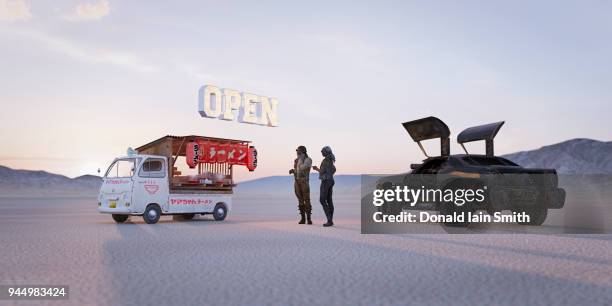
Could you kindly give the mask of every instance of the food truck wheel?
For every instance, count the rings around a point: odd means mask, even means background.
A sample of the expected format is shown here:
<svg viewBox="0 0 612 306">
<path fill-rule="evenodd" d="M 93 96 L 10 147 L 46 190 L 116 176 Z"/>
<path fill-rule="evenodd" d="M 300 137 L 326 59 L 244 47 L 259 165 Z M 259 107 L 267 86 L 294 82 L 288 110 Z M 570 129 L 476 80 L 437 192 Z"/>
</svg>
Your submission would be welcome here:
<svg viewBox="0 0 612 306">
<path fill-rule="evenodd" d="M 227 214 L 227 209 L 226 205 L 222 203 L 218 203 L 215 207 L 213 212 L 213 216 L 216 221 L 221 221 L 225 219 Z"/>
<path fill-rule="evenodd" d="M 122 223 L 126 221 L 128 219 L 129 215 L 117 214 L 112 214 L 112 216 L 113 220 L 117 223 Z"/>
<path fill-rule="evenodd" d="M 160 218 L 161 214 L 161 210 L 159 206 L 156 204 L 149 204 L 145 210 L 143 217 L 144 221 L 148 224 L 154 224 L 158 222 Z"/>
</svg>

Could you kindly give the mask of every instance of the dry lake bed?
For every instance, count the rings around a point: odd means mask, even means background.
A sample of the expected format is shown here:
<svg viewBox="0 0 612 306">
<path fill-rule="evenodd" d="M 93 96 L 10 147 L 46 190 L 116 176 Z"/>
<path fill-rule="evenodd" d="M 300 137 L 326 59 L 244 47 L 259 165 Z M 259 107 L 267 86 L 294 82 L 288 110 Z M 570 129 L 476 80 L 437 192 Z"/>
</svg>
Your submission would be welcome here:
<svg viewBox="0 0 612 306">
<path fill-rule="evenodd" d="M 361 235 L 359 199 L 341 198 L 336 199 L 336 227 L 322 228 L 323 215 L 320 205 L 313 202 L 315 225 L 298 225 L 296 204 L 293 198 L 236 196 L 233 209 L 225 222 L 215 222 L 208 215 L 192 221 L 175 221 L 166 216 L 156 225 L 145 224 L 139 216 L 124 224 L 115 224 L 110 216 L 97 213 L 95 198 L 0 198 L 0 285 L 33 284 L 69 285 L 69 299 L 62 301 L 0 301 L 0 305 L 122 305 L 126 304 L 187 305 L 546 305 L 612 305 L 612 235 L 510 234 L 450 235 L 446 234 L 378 235 Z"/>
</svg>

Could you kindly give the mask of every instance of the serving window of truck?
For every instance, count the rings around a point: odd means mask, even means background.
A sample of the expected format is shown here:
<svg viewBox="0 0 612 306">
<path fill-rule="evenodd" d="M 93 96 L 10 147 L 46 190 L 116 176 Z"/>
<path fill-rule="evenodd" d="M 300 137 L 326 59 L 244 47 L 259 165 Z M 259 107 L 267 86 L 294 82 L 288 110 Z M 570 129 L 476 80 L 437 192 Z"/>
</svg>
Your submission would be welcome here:
<svg viewBox="0 0 612 306">
<path fill-rule="evenodd" d="M 166 156 L 170 161 L 168 172 L 171 178 L 170 185 L 170 190 L 183 191 L 201 189 L 208 190 L 227 191 L 231 192 L 234 185 L 233 178 L 233 166 L 239 165 L 247 167 L 251 171 L 255 170 L 257 163 L 257 152 L 255 148 L 249 145 L 249 141 L 227 139 L 199 136 L 166 136 L 136 149 L 139 154 L 156 155 Z M 176 165 L 178 157 L 184 157 L 189 168 L 198 170 L 196 175 L 183 175 Z"/>
</svg>

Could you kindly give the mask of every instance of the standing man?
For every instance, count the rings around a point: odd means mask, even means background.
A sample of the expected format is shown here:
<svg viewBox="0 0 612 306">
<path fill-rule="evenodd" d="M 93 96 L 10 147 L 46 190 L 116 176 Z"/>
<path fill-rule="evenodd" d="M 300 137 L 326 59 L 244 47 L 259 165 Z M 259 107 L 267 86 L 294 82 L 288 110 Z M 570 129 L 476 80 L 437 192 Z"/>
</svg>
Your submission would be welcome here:
<svg viewBox="0 0 612 306">
<path fill-rule="evenodd" d="M 289 170 L 289 174 L 293 174 L 295 180 L 294 185 L 295 193 L 298 199 L 298 207 L 301 218 L 298 224 L 312 224 L 311 217 L 311 210 L 312 210 L 310 198 L 309 176 L 312 163 L 312 159 L 308 157 L 306 147 L 300 146 L 296 149 L 297 157 L 294 161 L 294 169 Z"/>
<path fill-rule="evenodd" d="M 324 158 L 321 164 L 320 168 L 316 166 L 313 167 L 314 170 L 319 172 L 319 177 L 321 181 L 320 190 L 320 202 L 327 218 L 327 223 L 323 224 L 324 227 L 333 226 L 333 219 L 334 207 L 332 198 L 333 188 L 334 184 L 335 184 L 333 176 L 336 171 L 335 164 L 335 157 L 329 145 L 322 148 L 321 152 Z"/>
</svg>

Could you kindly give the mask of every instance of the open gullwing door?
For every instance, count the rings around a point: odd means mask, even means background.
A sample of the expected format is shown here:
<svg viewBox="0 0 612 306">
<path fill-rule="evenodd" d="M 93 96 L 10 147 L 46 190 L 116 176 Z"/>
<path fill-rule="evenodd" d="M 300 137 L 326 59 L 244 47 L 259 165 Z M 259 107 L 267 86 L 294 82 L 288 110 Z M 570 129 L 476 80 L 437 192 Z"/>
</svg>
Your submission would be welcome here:
<svg viewBox="0 0 612 306">
<path fill-rule="evenodd" d="M 463 148 L 467 152 L 463 144 L 469 142 L 484 140 L 486 144 L 486 156 L 494 156 L 494 139 L 502 126 L 506 122 L 502 121 L 473 127 L 468 128 L 462 131 L 457 137 L 457 141 Z"/>
<path fill-rule="evenodd" d="M 419 146 L 425 156 L 429 157 L 420 142 L 424 140 L 440 138 L 441 144 L 441 156 L 446 156 L 450 155 L 450 140 L 449 142 L 450 131 L 447 125 L 441 120 L 435 117 L 428 117 L 402 123 L 403 126 L 412 138 Z"/>
</svg>

